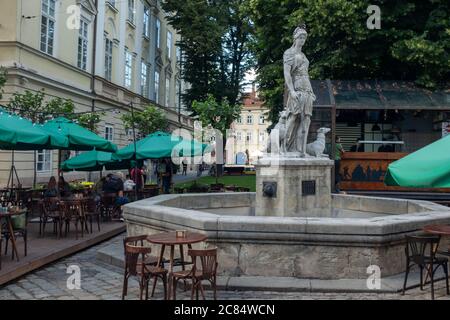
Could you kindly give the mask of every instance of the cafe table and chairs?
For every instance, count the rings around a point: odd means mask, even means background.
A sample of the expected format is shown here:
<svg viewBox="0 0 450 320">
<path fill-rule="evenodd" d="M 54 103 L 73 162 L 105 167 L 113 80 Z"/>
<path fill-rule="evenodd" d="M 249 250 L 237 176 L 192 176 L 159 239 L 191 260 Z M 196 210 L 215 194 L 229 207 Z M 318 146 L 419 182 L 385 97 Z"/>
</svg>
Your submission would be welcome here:
<svg viewBox="0 0 450 320">
<path fill-rule="evenodd" d="M 161 246 L 158 260 L 158 267 L 164 262 L 164 254 L 167 246 L 169 249 L 169 259 L 166 264 L 168 263 L 168 299 L 172 298 L 172 277 L 176 263 L 181 266 L 182 270 L 185 270 L 185 264 L 187 264 L 184 258 L 184 246 L 188 246 L 188 249 L 192 249 L 192 244 L 203 242 L 207 240 L 207 236 L 203 234 L 183 230 L 175 231 L 161 233 L 147 236 L 147 241 L 153 244 L 159 245 Z M 177 247 L 180 255 L 180 259 L 175 259 L 175 248 Z M 156 285 L 156 278 L 153 285 L 152 296 Z M 187 263 L 192 264 L 192 261 Z"/>
<path fill-rule="evenodd" d="M 19 255 L 17 245 L 16 236 L 20 235 L 24 238 L 25 244 L 25 248 L 24 252 L 26 256 L 27 250 L 27 242 L 26 244 L 27 237 L 26 230 L 27 210 L 16 206 L 11 206 L 9 207 L 0 207 L 0 221 L 3 221 L 2 232 L 2 236 L 5 240 L 5 248 L 6 250 L 9 242 L 11 242 L 12 252 L 12 261 L 15 257 L 19 262 Z"/>
</svg>

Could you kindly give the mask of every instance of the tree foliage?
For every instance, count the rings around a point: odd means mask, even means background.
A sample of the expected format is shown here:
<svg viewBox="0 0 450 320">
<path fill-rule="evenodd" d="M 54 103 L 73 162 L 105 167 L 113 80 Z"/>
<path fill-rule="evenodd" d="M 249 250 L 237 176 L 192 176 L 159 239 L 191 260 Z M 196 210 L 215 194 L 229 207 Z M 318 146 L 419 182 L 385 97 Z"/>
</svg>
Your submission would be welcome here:
<svg viewBox="0 0 450 320">
<path fill-rule="evenodd" d="M 238 117 L 241 111 L 241 105 L 237 104 L 230 104 L 226 98 L 223 98 L 222 102 L 218 102 L 213 95 L 209 94 L 205 101 L 194 101 L 192 105 L 193 110 L 198 116 L 198 120 L 202 122 L 202 126 L 206 126 L 211 125 L 211 127 L 215 129 L 220 131 L 225 138 L 226 130 L 230 128 L 231 123 Z"/>
<path fill-rule="evenodd" d="M 252 66 L 249 45 L 252 38 L 252 25 L 248 13 L 249 0 L 221 0 L 211 1 L 189 0 L 171 0 L 163 2 L 163 9 L 169 13 L 168 19 L 170 24 L 176 28 L 181 36 L 181 40 L 178 43 L 182 53 L 182 78 L 190 85 L 183 95 L 183 100 L 189 109 L 194 100 L 201 101 L 206 100 L 209 94 L 213 95 L 218 102 L 225 98 L 232 104 L 237 104 L 244 82 L 245 74 Z"/>
<path fill-rule="evenodd" d="M 262 94 L 267 106 L 271 109 L 270 118 L 276 120 L 283 103 L 284 83 L 282 65 L 283 52 L 292 44 L 292 32 L 299 23 L 306 22 L 308 37 L 304 51 L 310 61 L 310 76 L 314 79 L 374 79 L 411 80 L 424 87 L 435 88 L 445 85 L 450 75 L 450 17 L 450 2 L 443 0 L 410 0 L 406 1 L 370 0 L 251 0 L 251 15 L 255 25 L 255 43 L 253 48 L 257 59 L 258 71 L 258 80 Z M 381 29 L 367 29 L 367 9 L 368 5 L 379 5 L 381 12 Z"/>
<path fill-rule="evenodd" d="M 132 112 L 122 115 L 122 120 L 126 129 L 132 129 L 134 122 L 135 129 L 139 131 L 139 134 L 145 136 L 156 131 L 166 131 L 168 124 L 168 122 L 164 113 L 158 108 L 153 105 L 148 105 L 144 110 L 140 111 L 138 110 L 133 112 L 134 114 L 134 118 Z"/>
<path fill-rule="evenodd" d="M 4 67 L 0 67 L 0 99 L 2 99 L 3 89 L 4 86 L 7 80 L 7 71 Z"/>
<path fill-rule="evenodd" d="M 34 92 L 27 90 L 23 93 L 14 93 L 8 105 L 9 109 L 23 117 L 30 119 L 32 122 L 43 123 L 55 117 L 62 116 L 77 122 L 82 126 L 92 131 L 96 132 L 97 126 L 101 119 L 101 115 L 105 114 L 102 112 L 75 113 L 75 104 L 69 99 L 64 99 L 59 97 L 55 97 L 49 100 L 45 100 L 45 95 L 44 90 Z"/>
</svg>

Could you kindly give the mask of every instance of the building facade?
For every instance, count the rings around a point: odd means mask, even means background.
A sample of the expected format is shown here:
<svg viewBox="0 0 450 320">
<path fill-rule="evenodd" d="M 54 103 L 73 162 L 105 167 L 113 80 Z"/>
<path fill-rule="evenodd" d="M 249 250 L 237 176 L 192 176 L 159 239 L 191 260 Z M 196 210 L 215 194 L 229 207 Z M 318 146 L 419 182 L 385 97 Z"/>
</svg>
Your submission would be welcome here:
<svg viewBox="0 0 450 320">
<path fill-rule="evenodd" d="M 259 97 L 254 85 L 251 92 L 243 94 L 243 107 L 239 118 L 231 124 L 231 129 L 233 133 L 227 142 L 226 159 L 226 164 L 235 164 L 240 165 L 249 164 L 253 164 L 263 152 L 267 145 L 269 135 L 267 129 L 271 124 L 267 119 L 267 109 L 263 106 L 263 102 Z"/>
<path fill-rule="evenodd" d="M 130 111 L 130 103 L 138 110 L 151 103 L 156 104 L 166 113 L 170 129 L 183 128 L 192 131 L 193 121 L 182 112 L 180 95 L 184 86 L 180 78 L 180 51 L 176 45 L 179 35 L 167 22 L 166 14 L 161 8 L 159 0 L 0 0 L 0 65 L 7 68 L 8 77 L 1 104 L 7 104 L 13 93 L 18 92 L 44 90 L 46 99 L 57 97 L 70 99 L 75 103 L 77 112 L 106 111 L 98 128 L 98 133 L 121 147 L 127 145 L 132 139 L 131 132 L 126 131 L 121 120 L 122 114 Z M 47 181 L 49 176 L 57 174 L 57 151 L 40 151 L 37 155 L 37 169 L 38 181 Z M 23 185 L 29 185 L 33 174 L 34 152 L 15 152 L 15 162 Z M 0 151 L 0 184 L 6 184 L 11 163 L 11 152 Z M 84 174 L 70 173 L 69 178 L 84 177 Z"/>
</svg>

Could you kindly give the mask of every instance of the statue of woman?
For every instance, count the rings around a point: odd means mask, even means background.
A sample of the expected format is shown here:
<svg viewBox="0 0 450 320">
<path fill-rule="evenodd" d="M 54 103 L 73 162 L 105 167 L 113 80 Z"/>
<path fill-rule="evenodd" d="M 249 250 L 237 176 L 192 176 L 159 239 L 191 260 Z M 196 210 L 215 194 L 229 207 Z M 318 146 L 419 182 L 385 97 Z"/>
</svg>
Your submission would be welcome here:
<svg viewBox="0 0 450 320">
<path fill-rule="evenodd" d="M 286 150 L 289 152 L 299 152 L 301 157 L 306 157 L 306 151 L 307 137 L 310 124 L 310 118 L 312 114 L 313 103 L 316 98 L 313 92 L 309 78 L 308 70 L 309 62 L 305 55 L 303 54 L 302 49 L 307 37 L 307 33 L 304 26 L 298 26 L 293 33 L 294 42 L 291 48 L 285 51 L 283 58 L 284 68 L 284 77 L 288 92 L 288 96 L 285 110 L 287 114 L 286 131 Z"/>
</svg>

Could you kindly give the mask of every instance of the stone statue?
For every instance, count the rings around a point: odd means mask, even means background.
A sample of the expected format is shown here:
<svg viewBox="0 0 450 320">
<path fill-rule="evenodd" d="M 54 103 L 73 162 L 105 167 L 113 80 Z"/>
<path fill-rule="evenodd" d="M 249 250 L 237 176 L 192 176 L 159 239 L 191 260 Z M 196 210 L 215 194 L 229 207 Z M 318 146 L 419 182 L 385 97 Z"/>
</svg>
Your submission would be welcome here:
<svg viewBox="0 0 450 320">
<path fill-rule="evenodd" d="M 287 152 L 292 152 L 299 153 L 300 157 L 307 157 L 306 148 L 308 132 L 310 124 L 310 118 L 312 114 L 313 103 L 316 99 L 311 86 L 308 72 L 309 62 L 305 55 L 301 51 L 307 37 L 307 33 L 304 26 L 298 26 L 293 33 L 294 42 L 291 48 L 285 51 L 283 58 L 284 68 L 284 75 L 288 96 L 286 105 L 284 111 L 286 114 L 286 132 L 284 138 Z"/>
</svg>

